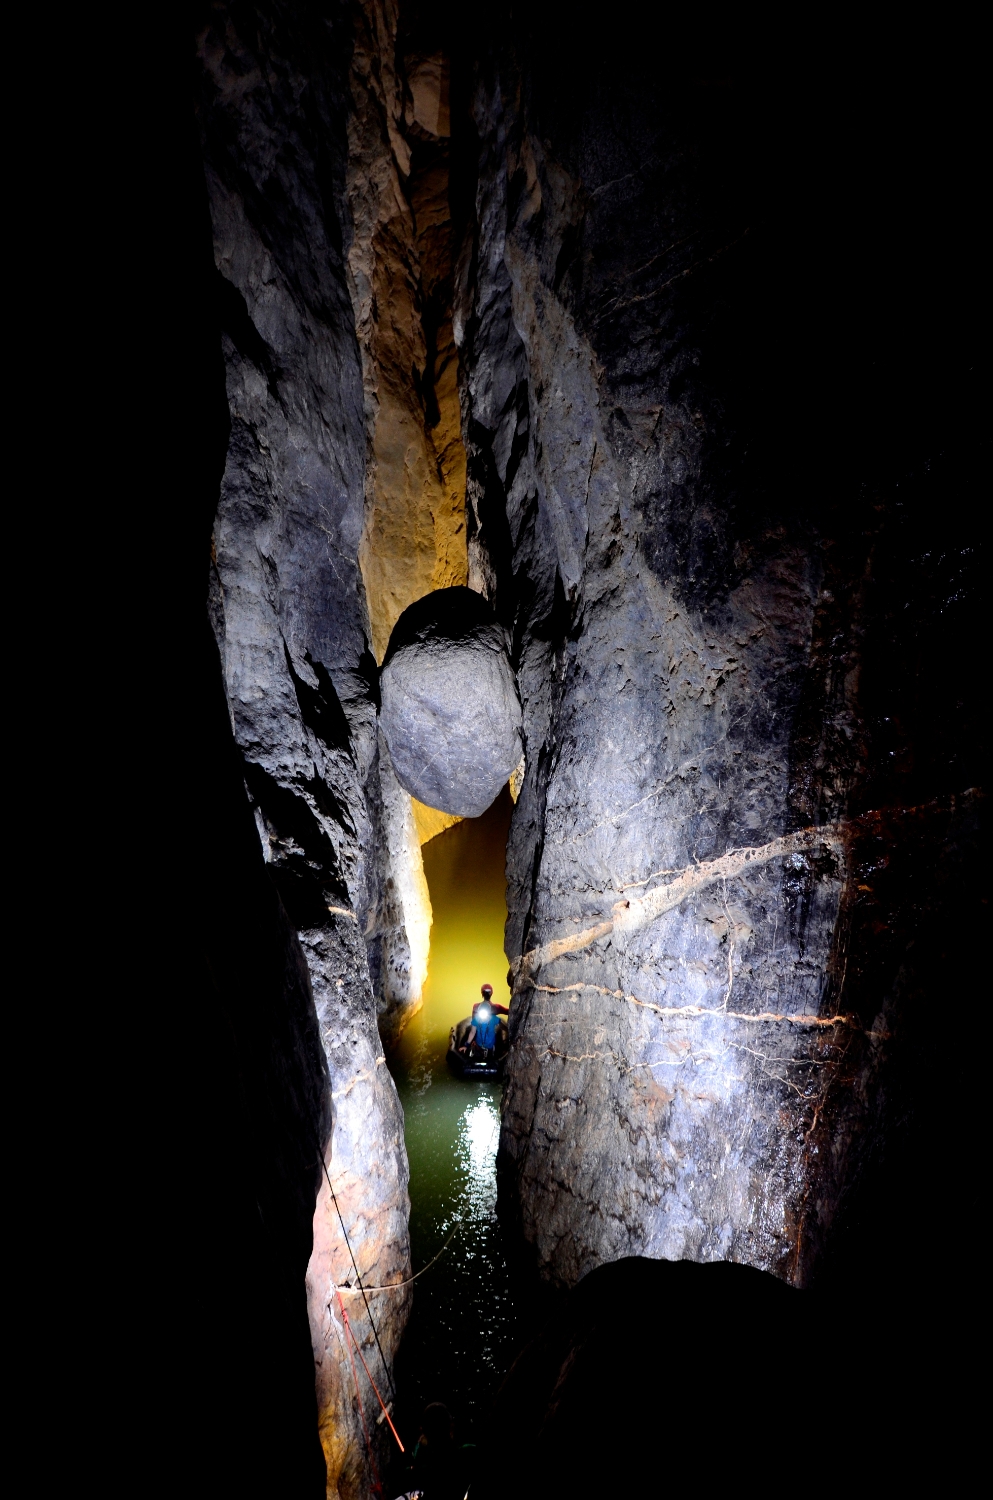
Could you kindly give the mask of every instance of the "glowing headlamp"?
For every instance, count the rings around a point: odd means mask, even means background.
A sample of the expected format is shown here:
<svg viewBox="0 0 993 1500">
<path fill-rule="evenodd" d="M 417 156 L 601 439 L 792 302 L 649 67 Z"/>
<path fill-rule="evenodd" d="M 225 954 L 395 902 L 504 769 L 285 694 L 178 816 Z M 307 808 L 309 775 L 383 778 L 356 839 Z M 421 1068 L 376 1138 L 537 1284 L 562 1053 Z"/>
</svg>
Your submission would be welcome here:
<svg viewBox="0 0 993 1500">
<path fill-rule="evenodd" d="M 483 1003 L 479 1007 L 477 1014 L 479 1019 L 483 1021 L 488 1021 L 492 1014 L 490 1007 L 487 1003 Z"/>
</svg>

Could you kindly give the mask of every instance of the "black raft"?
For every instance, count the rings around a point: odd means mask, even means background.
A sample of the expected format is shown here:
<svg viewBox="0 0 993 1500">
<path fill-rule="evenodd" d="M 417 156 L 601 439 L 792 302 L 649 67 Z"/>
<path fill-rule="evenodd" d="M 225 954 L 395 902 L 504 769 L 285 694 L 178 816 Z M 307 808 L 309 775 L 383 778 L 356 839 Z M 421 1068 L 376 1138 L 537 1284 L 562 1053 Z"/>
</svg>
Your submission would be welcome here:
<svg viewBox="0 0 993 1500">
<path fill-rule="evenodd" d="M 474 1046 L 468 1054 L 460 1052 L 472 1023 L 471 1017 L 466 1017 L 451 1028 L 447 1060 L 450 1070 L 458 1077 L 469 1080 L 493 1080 L 502 1078 L 509 1044 L 509 1037 L 506 1024 L 502 1021 L 497 1029 L 494 1049 L 487 1052 Z"/>
</svg>

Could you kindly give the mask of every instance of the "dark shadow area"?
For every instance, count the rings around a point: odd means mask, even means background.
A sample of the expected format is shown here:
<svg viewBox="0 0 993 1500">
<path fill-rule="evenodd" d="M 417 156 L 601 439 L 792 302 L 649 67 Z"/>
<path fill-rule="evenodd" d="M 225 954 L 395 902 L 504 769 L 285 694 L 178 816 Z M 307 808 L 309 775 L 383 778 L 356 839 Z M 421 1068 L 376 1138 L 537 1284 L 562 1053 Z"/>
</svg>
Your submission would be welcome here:
<svg viewBox="0 0 993 1500">
<path fill-rule="evenodd" d="M 72 618 L 76 652 L 87 668 L 78 704 L 81 752 L 96 833 L 80 881 L 83 937 L 72 958 L 78 985 L 86 975 L 100 997 L 83 1029 L 95 1067 L 82 1067 L 92 1135 L 85 1136 L 87 1209 L 96 1223 L 98 1340 L 110 1379 L 90 1436 L 101 1445 L 98 1482 L 130 1494 L 281 1497 L 320 1500 L 325 1490 L 304 1287 L 323 1144 L 330 1130 L 331 1105 L 307 972 L 296 935 L 264 866 L 226 704 L 217 649 L 205 612 L 211 533 L 228 436 L 218 301 L 204 180 L 193 117 L 192 44 L 185 11 L 161 38 L 162 68 L 149 78 L 141 107 L 155 117 L 139 170 L 126 160 L 124 107 L 93 147 L 106 175 L 88 182 L 87 212 L 99 227 L 102 263 L 92 291 L 109 381 L 101 390 L 100 499 L 75 567 L 85 586 L 86 610 Z M 101 1320 L 107 1306 L 118 1309 L 115 1334 Z"/>
<path fill-rule="evenodd" d="M 851 1449 L 826 1437 L 836 1415 L 859 1427 L 860 1473 L 880 1475 L 892 1461 L 882 1429 L 864 1426 L 872 1402 L 884 1423 L 894 1391 L 878 1390 L 876 1368 L 865 1368 L 847 1343 L 837 1353 L 828 1305 L 753 1268 L 725 1262 L 705 1264 L 627 1258 L 593 1271 L 568 1295 L 517 1358 L 494 1403 L 501 1437 L 479 1455 L 472 1500 L 497 1500 L 508 1495 L 556 1500 L 572 1495 L 651 1496 L 677 1489 L 713 1496 L 731 1487 L 758 1485 L 768 1465 L 774 1472 L 776 1489 L 803 1482 L 817 1493 L 832 1493 L 850 1468 Z"/>
<path fill-rule="evenodd" d="M 185 910 L 174 915 L 173 955 L 185 959 L 161 1032 L 170 1074 L 167 1092 L 158 1102 L 170 1139 L 173 1173 L 164 1204 L 183 1312 L 170 1331 L 176 1358 L 172 1423 L 180 1449 L 190 1442 L 204 1486 L 200 1493 L 323 1496 L 324 1461 L 317 1435 L 317 1412 L 304 1283 L 320 1169 L 320 1146 L 330 1133 L 331 1103 L 307 970 L 293 927 L 265 868 L 245 791 L 241 761 L 232 742 L 214 643 L 205 626 L 197 751 L 191 765 L 200 797 L 190 799 L 190 814 L 200 813 L 200 859 L 178 885 Z"/>
</svg>

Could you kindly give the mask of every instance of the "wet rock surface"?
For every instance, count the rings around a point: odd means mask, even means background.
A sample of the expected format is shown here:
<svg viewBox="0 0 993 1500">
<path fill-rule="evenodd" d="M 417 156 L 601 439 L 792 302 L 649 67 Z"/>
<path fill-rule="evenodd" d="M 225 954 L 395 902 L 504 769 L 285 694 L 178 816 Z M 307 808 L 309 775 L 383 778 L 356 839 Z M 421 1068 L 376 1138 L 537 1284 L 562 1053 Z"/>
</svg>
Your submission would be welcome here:
<svg viewBox="0 0 993 1500">
<path fill-rule="evenodd" d="M 407 791 L 432 808 L 464 817 L 481 816 L 508 781 L 521 758 L 520 707 L 508 653 L 507 634 L 484 599 L 467 587 L 436 591 L 407 608 L 393 629 L 380 678 L 382 728 L 398 780 Z"/>
</svg>

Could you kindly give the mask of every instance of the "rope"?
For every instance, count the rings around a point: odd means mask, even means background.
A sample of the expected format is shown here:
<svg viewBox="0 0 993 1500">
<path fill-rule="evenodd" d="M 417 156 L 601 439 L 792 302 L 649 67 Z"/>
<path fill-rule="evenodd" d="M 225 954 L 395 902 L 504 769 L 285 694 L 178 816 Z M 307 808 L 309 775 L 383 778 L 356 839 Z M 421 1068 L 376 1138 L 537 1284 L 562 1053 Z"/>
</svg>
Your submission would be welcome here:
<svg viewBox="0 0 993 1500">
<path fill-rule="evenodd" d="M 430 1269 L 441 1257 L 450 1245 L 462 1224 L 458 1221 L 440 1251 L 419 1271 L 410 1277 L 395 1283 L 377 1286 L 364 1286 L 360 1283 L 358 1288 L 346 1285 L 340 1289 L 351 1291 L 359 1290 L 373 1292 L 391 1290 L 409 1285 Z"/>
<path fill-rule="evenodd" d="M 370 1383 L 382 1409 L 383 1415 L 388 1423 L 402 1454 L 405 1449 L 391 1418 L 387 1407 L 372 1377 L 365 1360 L 361 1346 L 356 1338 L 340 1295 L 336 1288 L 338 1299 L 346 1329 L 350 1336 L 364 1368 Z"/>
<path fill-rule="evenodd" d="M 323 1169 L 336 1210 L 359 1288 L 362 1292 L 363 1299 L 376 1344 L 390 1388 L 393 1399 L 396 1402 L 396 1391 L 391 1372 L 382 1348 L 358 1269 L 338 1202 L 322 1150 L 321 1157 Z"/>
<path fill-rule="evenodd" d="M 360 1418 L 370 1463 L 375 1478 L 373 1488 L 377 1493 L 382 1494 L 382 1484 L 374 1457 L 368 1429 L 365 1418 L 354 1359 L 350 1345 L 346 1343 L 346 1347 L 349 1357 L 355 1386 Z"/>
<path fill-rule="evenodd" d="M 363 1296 L 366 1291 L 378 1292 L 400 1288 L 411 1284 L 430 1269 L 441 1257 L 449 1247 L 456 1234 L 461 1226 L 461 1222 L 457 1221 L 446 1241 L 434 1257 L 419 1271 L 410 1277 L 396 1283 L 377 1286 L 363 1286 L 359 1278 L 359 1289 L 363 1291 Z M 357 1288 L 346 1285 L 340 1289 L 353 1291 Z M 356 1278 L 358 1274 L 356 1267 Z M 491 1133 L 491 1143 L 493 1137 Z"/>
</svg>

